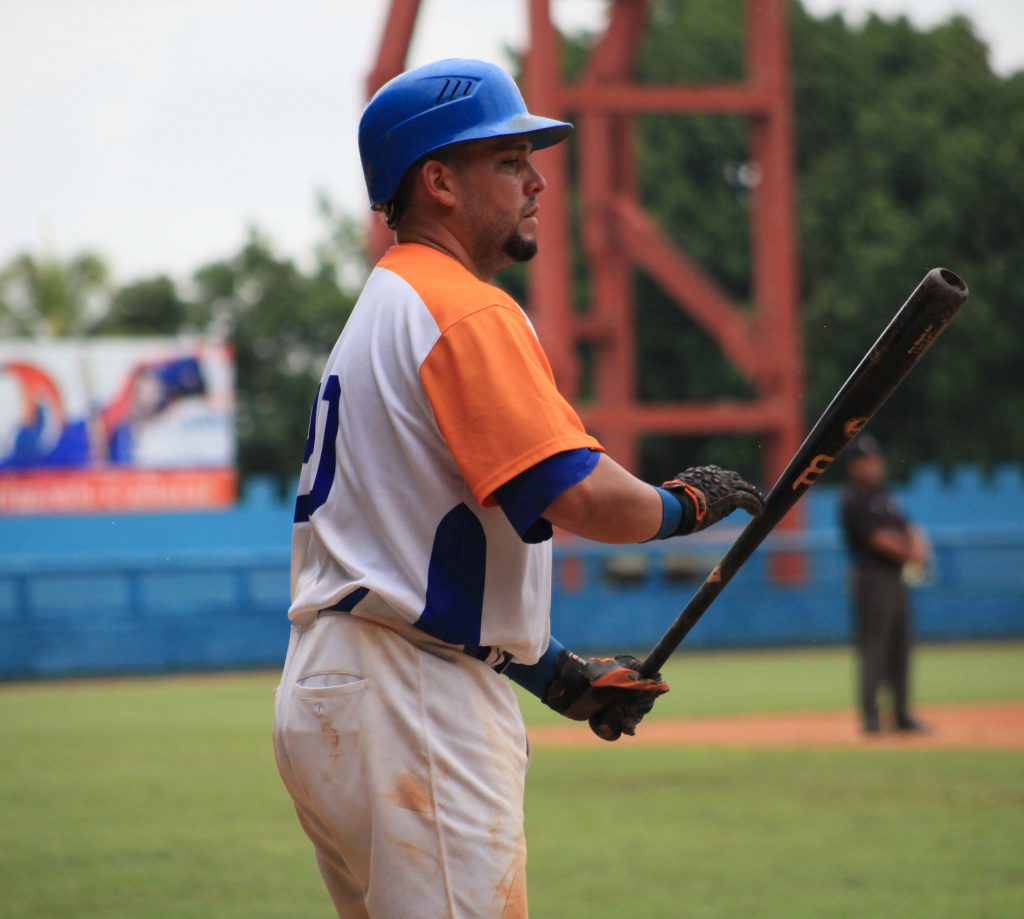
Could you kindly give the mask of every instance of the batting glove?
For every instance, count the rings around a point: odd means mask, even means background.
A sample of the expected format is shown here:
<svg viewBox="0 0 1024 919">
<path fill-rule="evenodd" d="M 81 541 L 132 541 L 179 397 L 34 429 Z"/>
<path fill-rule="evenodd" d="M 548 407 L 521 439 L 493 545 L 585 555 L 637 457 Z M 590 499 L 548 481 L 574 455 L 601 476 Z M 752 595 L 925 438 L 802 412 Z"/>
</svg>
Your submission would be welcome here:
<svg viewBox="0 0 1024 919">
<path fill-rule="evenodd" d="M 629 655 L 619 655 L 612 658 L 582 658 L 563 648 L 556 661 L 557 674 L 549 685 L 543 700 L 550 708 L 573 720 L 588 721 L 595 734 L 605 740 L 616 740 L 624 733 L 633 736 L 640 720 L 652 709 L 656 698 L 670 689 L 659 673 L 647 678 L 639 673 L 640 661 Z"/>
<path fill-rule="evenodd" d="M 738 508 L 745 510 L 754 517 L 764 511 L 764 498 L 756 487 L 745 481 L 735 472 L 712 465 L 688 468 L 660 486 L 680 502 L 683 512 L 679 525 L 670 535 L 684 535 L 705 529 L 718 522 Z"/>
</svg>

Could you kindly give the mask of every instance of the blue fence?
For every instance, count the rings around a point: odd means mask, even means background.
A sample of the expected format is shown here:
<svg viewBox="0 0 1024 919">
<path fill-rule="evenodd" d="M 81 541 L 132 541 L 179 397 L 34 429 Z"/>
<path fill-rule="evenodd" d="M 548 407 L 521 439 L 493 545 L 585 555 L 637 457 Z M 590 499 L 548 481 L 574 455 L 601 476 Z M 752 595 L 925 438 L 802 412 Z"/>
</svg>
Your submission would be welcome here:
<svg viewBox="0 0 1024 919">
<path fill-rule="evenodd" d="M 770 539 L 752 556 L 689 635 L 686 647 L 752 647 L 841 642 L 849 640 L 849 607 L 846 594 L 847 562 L 835 529 L 809 531 L 797 540 Z M 628 647 L 646 649 L 653 645 L 688 601 L 729 545 L 716 540 L 692 546 L 693 538 L 684 553 L 670 542 L 627 554 L 620 548 L 588 545 L 560 551 L 555 570 L 561 580 L 553 612 L 554 630 L 568 643 L 591 648 Z M 958 527 L 932 530 L 936 559 L 935 574 L 928 584 L 912 589 L 918 636 L 924 640 L 995 639 L 1024 636 L 1024 528 L 967 529 Z M 769 572 L 773 554 L 801 550 L 807 562 L 807 579 L 797 587 L 774 584 Z M 579 587 L 565 587 L 566 574 Z"/>
<path fill-rule="evenodd" d="M 287 644 L 290 502 L 277 500 L 266 486 L 256 483 L 236 510 L 206 513 L 0 519 L 0 678 L 278 666 Z M 1024 637 L 1024 485 L 1017 469 L 1007 469 L 986 480 L 970 469 L 947 481 L 926 470 L 898 493 L 915 518 L 927 527 L 937 550 L 936 580 L 914 591 L 918 634 L 928 640 Z M 647 648 L 657 640 L 731 541 L 729 531 L 720 527 L 698 537 L 636 547 L 607 547 L 576 540 L 556 547 L 553 621 L 562 640 L 578 648 Z M 809 530 L 796 540 L 770 539 L 750 560 L 687 639 L 687 647 L 729 647 L 842 642 L 849 638 L 844 556 L 835 527 L 835 492 L 821 485 L 807 496 Z M 799 587 L 779 587 L 767 574 L 772 553 L 798 550 L 806 554 L 809 578 Z"/>
<path fill-rule="evenodd" d="M 284 615 L 288 601 L 289 558 L 285 551 L 208 554 L 184 553 L 150 559 L 134 555 L 80 555 L 67 559 L 9 557 L 0 562 L 0 677 L 7 677 L 239 668 L 277 664 L 282 660 L 289 630 Z"/>
</svg>

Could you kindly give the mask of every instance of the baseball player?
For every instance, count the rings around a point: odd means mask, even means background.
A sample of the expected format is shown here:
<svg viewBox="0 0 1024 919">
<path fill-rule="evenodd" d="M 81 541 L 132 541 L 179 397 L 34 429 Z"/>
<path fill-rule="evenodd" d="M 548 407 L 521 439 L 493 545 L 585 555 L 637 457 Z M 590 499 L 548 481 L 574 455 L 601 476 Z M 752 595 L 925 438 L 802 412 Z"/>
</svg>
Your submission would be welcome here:
<svg viewBox="0 0 1024 919">
<path fill-rule="evenodd" d="M 510 678 L 571 719 L 584 720 L 605 740 L 631 733 L 667 686 L 659 676 L 642 677 L 632 656 L 584 659 L 564 648 L 550 632 L 551 526 L 593 539 L 624 544 L 694 532 L 741 508 L 756 514 L 764 507 L 758 491 L 735 474 L 711 466 L 688 470 L 658 489 L 633 477 L 605 454 L 556 388 L 546 357 L 526 315 L 510 296 L 489 282 L 501 268 L 534 256 L 543 180 L 532 153 L 566 139 L 573 126 L 529 113 L 513 80 L 497 66 L 474 60 L 444 60 L 402 73 L 379 90 L 362 113 L 358 141 L 371 205 L 396 233 L 396 243 L 376 265 L 327 362 L 312 408 L 294 517 L 289 648 L 276 700 L 274 737 L 277 762 L 339 917 L 526 917 L 523 793 L 529 746 Z"/>
<path fill-rule="evenodd" d="M 932 554 L 925 531 L 910 522 L 886 486 L 887 465 L 879 443 L 870 434 L 862 433 L 847 448 L 844 455 L 846 479 L 841 490 L 840 523 L 852 561 L 851 584 L 854 632 L 858 661 L 858 705 L 864 732 L 872 735 L 880 731 L 879 695 L 883 686 L 891 691 L 895 726 L 898 731 L 920 732 L 926 729 L 910 710 L 910 670 L 913 631 L 911 601 L 903 575 L 908 565 L 927 566 Z"/>
</svg>

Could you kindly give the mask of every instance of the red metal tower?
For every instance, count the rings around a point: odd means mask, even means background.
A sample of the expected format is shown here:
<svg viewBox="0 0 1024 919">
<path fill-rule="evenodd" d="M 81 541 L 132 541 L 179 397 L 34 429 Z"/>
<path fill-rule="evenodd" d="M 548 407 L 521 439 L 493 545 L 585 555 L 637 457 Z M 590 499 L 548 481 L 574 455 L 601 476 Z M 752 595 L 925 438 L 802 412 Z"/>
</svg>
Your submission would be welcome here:
<svg viewBox="0 0 1024 919">
<path fill-rule="evenodd" d="M 592 281 L 593 299 L 586 314 L 575 313 L 572 302 L 570 222 L 568 212 L 568 146 L 560 145 L 537 154 L 550 189 L 544 195 L 542 245 L 529 273 L 529 303 L 532 317 L 563 392 L 571 399 L 579 397 L 578 343 L 594 345 L 594 399 L 580 411 L 585 422 L 623 466 L 636 470 L 638 436 L 645 434 L 757 433 L 764 439 L 765 482 L 774 482 L 802 440 L 802 363 L 799 341 L 788 50 L 784 0 L 747 0 L 746 79 L 732 85 L 657 85 L 632 82 L 630 75 L 646 24 L 648 0 L 613 0 L 607 29 L 596 44 L 579 79 L 567 84 L 561 76 L 561 38 L 551 19 L 550 0 L 529 0 L 530 46 L 525 55 L 524 93 L 532 110 L 551 117 L 572 119 L 577 126 L 583 250 Z M 633 117 L 652 112 L 667 114 L 729 114 L 750 116 L 750 157 L 761 178 L 751 192 L 752 311 L 741 308 L 661 231 L 639 202 L 633 150 Z M 718 345 L 757 393 L 751 401 L 643 403 L 636 398 L 632 272 L 645 270 Z M 366 81 L 369 94 L 402 70 L 421 0 L 392 0 L 376 64 Z M 802 567 L 797 557 L 785 557 L 775 572 L 784 579 L 799 579 Z M 382 252 L 391 236 L 378 221 L 371 233 L 370 252 Z M 799 520 L 793 515 L 782 526 L 796 528 Z"/>
</svg>

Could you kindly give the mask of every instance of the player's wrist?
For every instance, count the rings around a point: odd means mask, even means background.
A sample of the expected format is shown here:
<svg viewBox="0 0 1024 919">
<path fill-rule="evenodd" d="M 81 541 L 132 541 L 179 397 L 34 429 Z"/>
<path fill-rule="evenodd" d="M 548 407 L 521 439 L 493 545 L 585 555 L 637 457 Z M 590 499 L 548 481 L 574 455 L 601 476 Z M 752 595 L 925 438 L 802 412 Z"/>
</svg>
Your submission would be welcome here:
<svg viewBox="0 0 1024 919">
<path fill-rule="evenodd" d="M 577 703 L 591 685 L 587 672 L 587 661 L 569 650 L 563 648 L 556 657 L 556 667 L 555 676 L 549 684 L 542 699 L 547 706 L 558 713 L 574 720 L 584 720 L 594 713 L 589 710 L 582 714 L 574 710 Z"/>
<path fill-rule="evenodd" d="M 646 541 L 660 540 L 692 532 L 696 515 L 696 509 L 688 494 L 679 495 L 663 487 L 654 486 L 662 502 L 662 519 L 657 533 Z"/>
<path fill-rule="evenodd" d="M 551 636 L 547 650 L 535 664 L 529 665 L 515 663 L 508 665 L 503 674 L 543 701 L 550 686 L 558 674 L 558 662 L 560 654 L 566 650 L 557 639 Z"/>
</svg>

